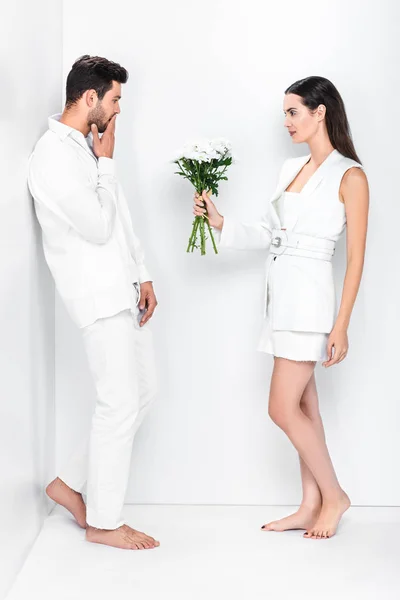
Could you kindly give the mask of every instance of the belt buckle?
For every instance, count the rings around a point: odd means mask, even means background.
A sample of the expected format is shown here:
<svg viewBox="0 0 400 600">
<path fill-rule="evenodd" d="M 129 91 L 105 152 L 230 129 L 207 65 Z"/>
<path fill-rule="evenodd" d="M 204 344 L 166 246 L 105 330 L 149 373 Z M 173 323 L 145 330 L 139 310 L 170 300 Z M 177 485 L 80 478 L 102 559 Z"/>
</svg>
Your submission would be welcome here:
<svg viewBox="0 0 400 600">
<path fill-rule="evenodd" d="M 286 245 L 288 240 L 288 236 L 286 230 L 282 229 L 277 229 L 272 232 L 271 246 L 272 246 L 271 250 L 273 254 L 277 254 L 279 255 L 284 253 L 286 249 Z"/>
<path fill-rule="evenodd" d="M 275 236 L 271 241 L 271 245 L 272 245 L 278 248 L 281 246 L 282 242 L 282 237 L 278 236 Z"/>
</svg>

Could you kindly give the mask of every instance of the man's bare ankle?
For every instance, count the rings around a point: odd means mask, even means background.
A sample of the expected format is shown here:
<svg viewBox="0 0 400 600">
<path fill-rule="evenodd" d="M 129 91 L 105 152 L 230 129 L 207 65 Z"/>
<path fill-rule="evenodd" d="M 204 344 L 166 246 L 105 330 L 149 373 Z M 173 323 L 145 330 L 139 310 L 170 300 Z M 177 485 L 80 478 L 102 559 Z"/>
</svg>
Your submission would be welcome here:
<svg viewBox="0 0 400 600">
<path fill-rule="evenodd" d="M 118 529 L 120 529 L 120 527 L 113 529 L 99 528 L 88 524 L 87 527 L 87 531 L 89 530 L 93 532 L 108 532 L 115 531 Z"/>
</svg>

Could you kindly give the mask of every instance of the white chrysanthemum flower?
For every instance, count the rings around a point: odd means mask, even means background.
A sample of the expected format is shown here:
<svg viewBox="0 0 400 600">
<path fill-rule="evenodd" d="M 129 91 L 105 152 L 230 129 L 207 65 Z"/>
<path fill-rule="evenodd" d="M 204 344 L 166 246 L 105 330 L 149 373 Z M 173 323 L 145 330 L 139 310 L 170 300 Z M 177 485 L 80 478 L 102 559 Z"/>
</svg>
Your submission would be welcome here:
<svg viewBox="0 0 400 600">
<path fill-rule="evenodd" d="M 223 138 L 218 138 L 214 140 L 211 143 L 215 151 L 219 153 L 219 154 L 223 156 L 232 149 L 232 144 L 227 140 Z"/>
<path fill-rule="evenodd" d="M 185 145 L 182 150 L 176 153 L 174 161 L 185 159 L 199 162 L 200 164 L 204 162 L 210 162 L 213 160 L 218 160 L 222 158 L 231 157 L 233 158 L 231 153 L 232 143 L 223 138 L 217 138 L 212 140 L 208 140 L 202 139 Z"/>
<path fill-rule="evenodd" d="M 231 148 L 231 143 L 223 138 L 219 138 L 214 140 L 201 140 L 185 145 L 178 158 L 186 158 L 194 160 L 199 159 L 203 162 L 212 160 L 213 159 L 217 159 L 229 152 Z"/>
</svg>

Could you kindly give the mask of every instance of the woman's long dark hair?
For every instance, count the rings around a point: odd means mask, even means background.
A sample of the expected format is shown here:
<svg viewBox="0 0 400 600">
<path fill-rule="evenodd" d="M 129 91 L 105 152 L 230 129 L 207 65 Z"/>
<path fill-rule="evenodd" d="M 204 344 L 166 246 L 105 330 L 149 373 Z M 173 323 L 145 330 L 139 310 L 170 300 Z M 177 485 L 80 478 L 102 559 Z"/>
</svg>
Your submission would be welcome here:
<svg viewBox="0 0 400 600">
<path fill-rule="evenodd" d="M 297 81 L 291 85 L 285 90 L 285 95 L 290 93 L 298 95 L 302 98 L 302 103 L 308 108 L 313 111 L 321 104 L 326 105 L 326 112 L 325 117 L 327 130 L 331 144 L 337 150 L 343 155 L 362 164 L 356 153 L 352 139 L 350 128 L 345 109 L 344 103 L 338 91 L 331 81 L 323 77 L 315 76 L 311 76 Z"/>
</svg>

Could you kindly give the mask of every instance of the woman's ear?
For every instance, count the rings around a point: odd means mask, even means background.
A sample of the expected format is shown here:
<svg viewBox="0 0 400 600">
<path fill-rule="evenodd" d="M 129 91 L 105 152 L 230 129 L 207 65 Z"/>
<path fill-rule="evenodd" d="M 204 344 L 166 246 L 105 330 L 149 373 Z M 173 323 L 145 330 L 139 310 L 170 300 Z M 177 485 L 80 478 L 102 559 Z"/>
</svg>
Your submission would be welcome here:
<svg viewBox="0 0 400 600">
<path fill-rule="evenodd" d="M 322 120 L 325 118 L 326 112 L 326 106 L 322 104 L 320 104 L 317 108 L 317 112 L 318 120 Z"/>
</svg>

